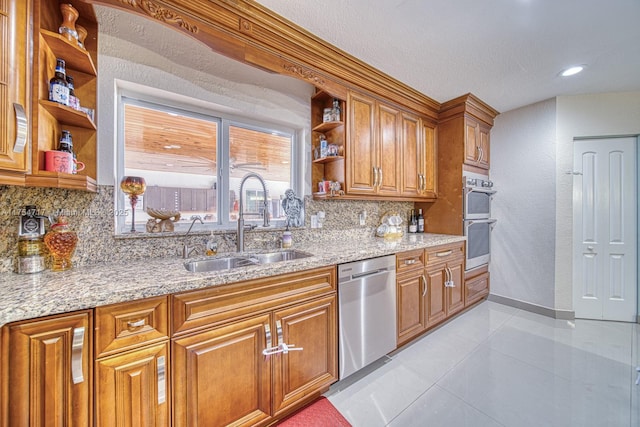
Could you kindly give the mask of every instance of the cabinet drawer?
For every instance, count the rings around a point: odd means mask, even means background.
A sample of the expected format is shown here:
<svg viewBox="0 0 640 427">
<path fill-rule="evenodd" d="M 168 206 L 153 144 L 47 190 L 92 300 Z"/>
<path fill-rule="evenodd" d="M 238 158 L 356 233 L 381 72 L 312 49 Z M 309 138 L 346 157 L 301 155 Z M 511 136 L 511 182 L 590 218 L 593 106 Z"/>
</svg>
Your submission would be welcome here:
<svg viewBox="0 0 640 427">
<path fill-rule="evenodd" d="M 172 295 L 172 336 L 194 331 L 236 320 L 268 310 L 330 293 L 336 291 L 336 266 L 315 269 L 213 287 L 205 289 Z"/>
<path fill-rule="evenodd" d="M 457 243 L 445 245 L 437 246 L 426 250 L 426 263 L 428 266 L 431 265 L 448 262 L 461 258 L 464 258 L 464 242 L 457 242 Z"/>
<path fill-rule="evenodd" d="M 489 291 L 489 285 L 490 279 L 489 272 L 485 270 L 485 272 L 465 280 L 465 306 L 472 304 L 477 301 L 488 295 Z"/>
<path fill-rule="evenodd" d="M 396 272 L 399 273 L 416 269 L 420 269 L 424 268 L 425 262 L 425 254 L 424 250 L 420 249 L 421 250 L 416 250 L 404 252 L 396 254 Z"/>
<path fill-rule="evenodd" d="M 95 329 L 96 358 L 103 357 L 114 353 L 159 341 L 168 338 L 168 304 L 166 296 L 157 297 L 95 308 Z"/>
</svg>

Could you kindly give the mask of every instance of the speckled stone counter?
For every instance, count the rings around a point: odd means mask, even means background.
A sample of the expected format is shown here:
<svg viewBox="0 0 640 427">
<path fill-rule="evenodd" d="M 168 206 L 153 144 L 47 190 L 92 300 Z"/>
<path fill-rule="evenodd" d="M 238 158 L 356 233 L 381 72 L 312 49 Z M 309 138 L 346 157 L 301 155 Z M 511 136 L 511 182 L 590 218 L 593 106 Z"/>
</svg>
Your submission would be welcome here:
<svg viewBox="0 0 640 427">
<path fill-rule="evenodd" d="M 327 240 L 294 245 L 294 248 L 314 254 L 314 256 L 296 260 L 244 267 L 220 272 L 194 273 L 186 271 L 180 258 L 161 258 L 125 263 L 105 263 L 76 268 L 63 272 L 47 271 L 31 275 L 20 275 L 13 273 L 0 273 L 0 326 L 15 321 L 28 319 L 150 297 L 175 293 L 236 282 L 381 256 L 466 240 L 463 236 L 456 236 L 432 234 L 408 235 L 401 240 L 391 241 L 379 238 L 366 238 L 344 241 Z"/>
</svg>

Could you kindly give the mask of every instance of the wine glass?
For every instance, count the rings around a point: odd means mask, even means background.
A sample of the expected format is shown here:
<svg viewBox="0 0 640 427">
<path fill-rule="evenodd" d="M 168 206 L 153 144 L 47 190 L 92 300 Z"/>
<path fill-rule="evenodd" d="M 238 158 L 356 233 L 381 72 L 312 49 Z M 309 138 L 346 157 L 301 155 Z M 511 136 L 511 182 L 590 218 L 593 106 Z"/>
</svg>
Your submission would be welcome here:
<svg viewBox="0 0 640 427">
<path fill-rule="evenodd" d="M 120 187 L 124 193 L 129 195 L 130 202 L 132 210 L 132 218 L 131 233 L 135 233 L 135 209 L 139 195 L 141 195 L 145 192 L 146 186 L 145 178 L 133 176 L 124 176 L 120 183 Z"/>
</svg>

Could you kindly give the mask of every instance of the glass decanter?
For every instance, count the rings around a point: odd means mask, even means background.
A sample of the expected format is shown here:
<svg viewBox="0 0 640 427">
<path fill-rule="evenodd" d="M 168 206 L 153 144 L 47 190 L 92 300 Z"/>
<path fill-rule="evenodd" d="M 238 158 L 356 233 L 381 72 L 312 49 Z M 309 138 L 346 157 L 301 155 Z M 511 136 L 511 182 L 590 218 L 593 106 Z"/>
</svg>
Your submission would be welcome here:
<svg viewBox="0 0 640 427">
<path fill-rule="evenodd" d="M 69 226 L 67 217 L 61 215 L 46 234 L 44 238 L 44 242 L 49 251 L 51 262 L 51 271 L 62 271 L 70 269 L 72 266 L 71 258 L 76 247 L 78 240 L 77 234 Z"/>
</svg>

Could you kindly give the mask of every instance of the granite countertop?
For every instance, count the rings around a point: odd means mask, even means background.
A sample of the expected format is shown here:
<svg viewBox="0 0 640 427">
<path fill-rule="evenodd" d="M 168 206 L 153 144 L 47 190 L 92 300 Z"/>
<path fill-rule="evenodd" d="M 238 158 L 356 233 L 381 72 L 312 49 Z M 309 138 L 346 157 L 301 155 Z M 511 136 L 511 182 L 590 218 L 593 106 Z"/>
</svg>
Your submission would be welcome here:
<svg viewBox="0 0 640 427">
<path fill-rule="evenodd" d="M 464 236 L 432 234 L 405 235 L 401 240 L 390 241 L 376 237 L 345 241 L 320 241 L 309 244 L 293 245 L 297 249 L 314 254 L 314 256 L 295 260 L 237 268 L 226 271 L 195 273 L 187 272 L 183 265 L 185 260 L 178 258 L 160 258 L 126 263 L 108 264 L 98 264 L 76 268 L 63 272 L 46 271 L 29 275 L 21 275 L 14 273 L 0 273 L 1 290 L 0 295 L 0 326 L 12 322 L 150 297 L 175 293 L 236 282 L 332 265 L 450 243 L 464 241 Z"/>
</svg>

